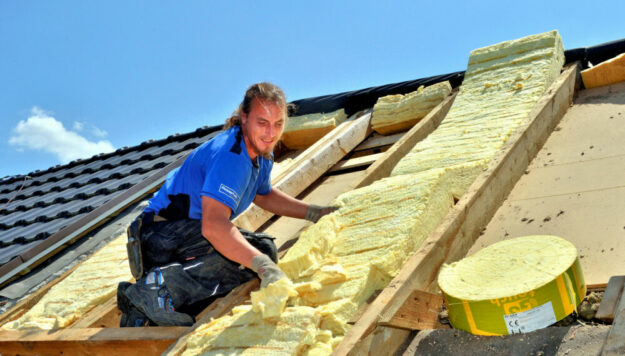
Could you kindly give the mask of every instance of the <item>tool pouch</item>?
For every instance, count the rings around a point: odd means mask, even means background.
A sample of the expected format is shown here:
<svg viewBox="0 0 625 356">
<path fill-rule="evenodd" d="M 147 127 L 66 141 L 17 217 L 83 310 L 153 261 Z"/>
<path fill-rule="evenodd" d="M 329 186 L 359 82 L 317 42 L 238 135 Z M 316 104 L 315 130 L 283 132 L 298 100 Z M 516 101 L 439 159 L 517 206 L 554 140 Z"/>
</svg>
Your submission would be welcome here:
<svg viewBox="0 0 625 356">
<path fill-rule="evenodd" d="M 128 239 L 127 246 L 127 251 L 129 260 L 129 264 L 131 272 L 135 280 L 139 280 L 144 274 L 142 255 L 140 234 L 141 232 L 142 218 L 138 216 L 129 226 L 127 230 L 127 235 Z"/>
</svg>

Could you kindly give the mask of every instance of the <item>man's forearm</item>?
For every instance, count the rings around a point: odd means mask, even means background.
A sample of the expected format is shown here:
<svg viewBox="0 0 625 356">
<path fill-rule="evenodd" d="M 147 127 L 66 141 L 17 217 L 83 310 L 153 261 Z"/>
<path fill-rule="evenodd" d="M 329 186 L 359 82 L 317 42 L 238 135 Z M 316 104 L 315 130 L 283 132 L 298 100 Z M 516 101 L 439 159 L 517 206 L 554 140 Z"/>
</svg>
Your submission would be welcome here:
<svg viewBox="0 0 625 356">
<path fill-rule="evenodd" d="M 206 229 L 203 229 L 203 236 L 211 243 L 214 248 L 228 259 L 241 264 L 250 269 L 253 258 L 261 253 L 247 241 L 233 224 L 228 221 L 213 220 L 215 221 L 205 221 Z"/>
<path fill-rule="evenodd" d="M 254 201 L 258 206 L 277 215 L 303 219 L 305 218 L 309 204 L 300 200 L 294 198 L 274 188 L 268 195 L 257 195 Z"/>
</svg>

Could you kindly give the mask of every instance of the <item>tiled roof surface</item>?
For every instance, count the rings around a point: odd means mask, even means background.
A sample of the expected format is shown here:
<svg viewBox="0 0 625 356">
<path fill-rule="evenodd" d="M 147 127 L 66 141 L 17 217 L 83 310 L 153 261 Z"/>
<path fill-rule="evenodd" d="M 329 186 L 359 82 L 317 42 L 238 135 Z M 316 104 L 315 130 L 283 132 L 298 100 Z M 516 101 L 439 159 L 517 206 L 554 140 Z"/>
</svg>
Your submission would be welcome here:
<svg viewBox="0 0 625 356">
<path fill-rule="evenodd" d="M 219 132 L 219 127 L 205 127 L 184 135 L 172 135 L 165 139 L 147 141 L 135 147 L 123 148 L 111 153 L 98 155 L 88 159 L 74 161 L 62 166 L 56 166 L 44 171 L 35 171 L 26 176 L 10 177 L 0 181 L 0 207 L 5 206 L 0 212 L 0 265 L 28 250 L 58 231 L 114 198 L 160 169 L 180 158 Z"/>
</svg>

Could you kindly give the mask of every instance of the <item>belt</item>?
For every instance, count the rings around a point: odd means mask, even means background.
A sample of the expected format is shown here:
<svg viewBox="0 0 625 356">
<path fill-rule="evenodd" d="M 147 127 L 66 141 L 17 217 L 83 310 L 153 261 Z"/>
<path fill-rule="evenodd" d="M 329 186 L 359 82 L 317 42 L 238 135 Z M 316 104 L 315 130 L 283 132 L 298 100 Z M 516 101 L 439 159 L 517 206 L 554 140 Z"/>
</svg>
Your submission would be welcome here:
<svg viewBox="0 0 625 356">
<path fill-rule="evenodd" d="M 156 222 L 167 221 L 167 219 L 159 215 L 154 215 L 153 218 L 153 222 Z"/>
</svg>

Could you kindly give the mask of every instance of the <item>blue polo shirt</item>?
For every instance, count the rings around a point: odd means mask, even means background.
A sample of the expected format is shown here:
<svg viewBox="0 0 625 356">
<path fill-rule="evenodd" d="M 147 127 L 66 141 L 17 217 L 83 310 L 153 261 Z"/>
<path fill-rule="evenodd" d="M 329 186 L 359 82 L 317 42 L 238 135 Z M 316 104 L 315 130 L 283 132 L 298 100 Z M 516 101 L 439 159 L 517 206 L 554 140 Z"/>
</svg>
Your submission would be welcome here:
<svg viewBox="0 0 625 356">
<path fill-rule="evenodd" d="M 232 212 L 229 219 L 234 219 L 250 205 L 257 194 L 266 196 L 271 190 L 270 174 L 273 164 L 273 160 L 258 156 L 256 162 L 252 162 L 247 151 L 240 126 L 235 126 L 216 136 L 193 151 L 179 168 L 175 169 L 168 174 L 165 183 L 160 189 L 149 201 L 144 211 L 153 212 L 169 220 L 174 220 L 184 218 L 201 219 L 202 211 L 201 204 L 202 196 L 208 196 L 228 206 Z"/>
</svg>

